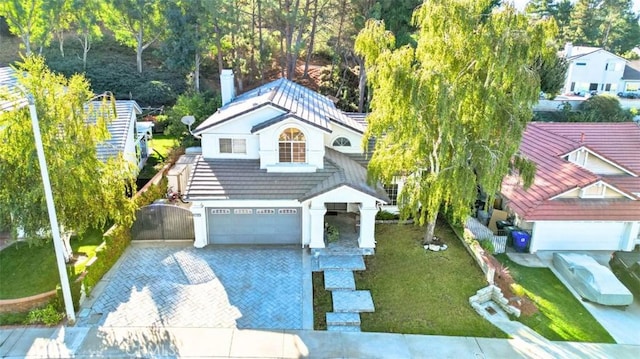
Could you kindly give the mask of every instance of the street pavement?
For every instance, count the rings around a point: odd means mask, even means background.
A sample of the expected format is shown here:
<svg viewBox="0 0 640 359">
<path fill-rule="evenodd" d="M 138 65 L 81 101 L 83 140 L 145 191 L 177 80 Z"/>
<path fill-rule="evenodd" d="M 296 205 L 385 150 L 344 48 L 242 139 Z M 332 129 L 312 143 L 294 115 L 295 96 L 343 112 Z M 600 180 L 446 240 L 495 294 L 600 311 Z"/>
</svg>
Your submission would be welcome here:
<svg viewBox="0 0 640 359">
<path fill-rule="evenodd" d="M 224 328 L 92 327 L 24 328 L 0 329 L 0 358 L 87 358 L 91 357 L 126 358 L 344 358 L 443 358 L 472 359 L 535 358 L 610 358 L 623 359 L 640 357 L 640 346 L 608 344 L 561 342 L 538 342 L 525 336 L 507 339 L 412 335 L 407 334 L 305 331 L 261 330 Z"/>
</svg>

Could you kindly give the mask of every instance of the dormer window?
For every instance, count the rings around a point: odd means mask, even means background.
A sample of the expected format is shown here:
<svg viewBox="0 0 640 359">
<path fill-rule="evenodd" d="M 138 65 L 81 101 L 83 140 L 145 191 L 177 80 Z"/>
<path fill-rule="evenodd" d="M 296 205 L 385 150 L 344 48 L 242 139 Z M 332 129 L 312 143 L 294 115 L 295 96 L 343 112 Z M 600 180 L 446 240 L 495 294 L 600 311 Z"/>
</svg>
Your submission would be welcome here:
<svg viewBox="0 0 640 359">
<path fill-rule="evenodd" d="M 338 137 L 338 138 L 334 140 L 333 145 L 335 147 L 350 147 L 351 145 L 350 140 L 344 137 Z"/>
<path fill-rule="evenodd" d="M 306 140 L 304 134 L 299 130 L 295 128 L 288 128 L 280 134 L 278 143 L 279 145 L 279 163 L 306 163 Z"/>
</svg>

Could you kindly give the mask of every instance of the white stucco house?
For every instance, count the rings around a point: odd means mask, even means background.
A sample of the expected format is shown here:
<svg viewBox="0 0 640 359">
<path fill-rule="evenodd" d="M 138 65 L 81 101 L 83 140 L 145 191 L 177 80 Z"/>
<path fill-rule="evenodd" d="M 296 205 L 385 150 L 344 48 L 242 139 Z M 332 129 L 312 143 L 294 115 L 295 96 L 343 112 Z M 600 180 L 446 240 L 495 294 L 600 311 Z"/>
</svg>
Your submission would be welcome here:
<svg viewBox="0 0 640 359">
<path fill-rule="evenodd" d="M 530 253 L 542 250 L 617 250 L 630 251 L 640 244 L 640 126 L 634 122 L 618 123 L 534 123 L 527 125 L 520 147 L 521 153 L 536 163 L 537 171 L 533 185 L 525 191 L 517 174 L 512 174 L 504 179 L 501 192 L 508 210 L 515 218 L 516 225 L 531 232 Z"/>
<path fill-rule="evenodd" d="M 628 61 L 623 58 L 601 48 L 582 46 L 575 46 L 570 43 L 566 43 L 564 50 L 559 55 L 565 58 L 568 63 L 568 67 L 565 82 L 563 89 L 563 93 L 567 94 L 572 93 L 588 93 L 595 90 L 599 93 L 610 93 L 615 95 L 619 92 L 626 91 L 631 91 L 626 89 L 627 84 L 623 77 Z"/>
<path fill-rule="evenodd" d="M 175 183 L 191 205 L 195 231 L 195 247 L 202 247 L 208 244 L 295 244 L 311 248 L 324 248 L 325 215 L 328 210 L 358 213 L 359 248 L 375 248 L 375 217 L 380 207 L 390 201 L 384 188 L 367 184 L 366 159 L 361 148 L 365 126 L 362 114 L 343 113 L 326 97 L 286 79 L 278 79 L 234 98 L 232 72 L 226 69 L 221 76 L 223 107 L 202 122 L 192 133 L 201 139 L 201 154 L 187 154 L 174 169 L 173 175 L 180 177 Z"/>
</svg>

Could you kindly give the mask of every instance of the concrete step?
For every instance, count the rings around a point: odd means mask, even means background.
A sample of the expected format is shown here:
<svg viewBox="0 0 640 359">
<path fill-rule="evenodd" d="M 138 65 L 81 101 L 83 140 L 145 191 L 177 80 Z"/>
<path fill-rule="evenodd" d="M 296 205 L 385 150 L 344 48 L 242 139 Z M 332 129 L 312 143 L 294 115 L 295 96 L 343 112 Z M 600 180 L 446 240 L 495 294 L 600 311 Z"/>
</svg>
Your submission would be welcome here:
<svg viewBox="0 0 640 359">
<path fill-rule="evenodd" d="M 328 312 L 326 315 L 326 320 L 327 326 L 361 326 L 361 321 L 359 313 L 345 313 Z"/>
<path fill-rule="evenodd" d="M 340 325 L 338 326 L 327 326 L 327 331 L 338 332 L 361 332 L 361 329 L 359 325 L 350 326 L 346 325 Z"/>
<path fill-rule="evenodd" d="M 373 301 L 369 290 L 334 290 L 332 292 L 333 312 L 346 313 L 375 312 L 375 310 Z"/>
<path fill-rule="evenodd" d="M 328 269 L 324 271 L 324 281 L 325 289 L 330 291 L 335 290 L 355 290 L 355 281 L 354 276 L 352 271 L 344 270 Z"/>
<path fill-rule="evenodd" d="M 362 255 L 347 255 L 343 256 L 339 255 L 320 255 L 319 258 L 319 266 L 320 270 L 334 269 L 343 270 L 364 270 L 366 269 Z"/>
</svg>

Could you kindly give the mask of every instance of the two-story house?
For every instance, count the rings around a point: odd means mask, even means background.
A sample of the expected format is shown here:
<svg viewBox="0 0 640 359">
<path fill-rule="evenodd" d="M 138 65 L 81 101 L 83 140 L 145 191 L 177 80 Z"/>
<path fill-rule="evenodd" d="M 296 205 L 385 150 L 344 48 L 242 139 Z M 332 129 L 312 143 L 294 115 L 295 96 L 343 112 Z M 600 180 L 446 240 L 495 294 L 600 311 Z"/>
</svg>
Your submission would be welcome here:
<svg viewBox="0 0 640 359">
<path fill-rule="evenodd" d="M 221 76 L 223 106 L 198 126 L 192 133 L 201 139 L 201 154 L 193 156 L 183 192 L 193 214 L 196 248 L 210 244 L 296 244 L 313 248 L 324 248 L 325 216 L 327 210 L 358 213 L 359 247 L 371 249 L 375 247 L 374 231 L 376 214 L 381 206 L 390 200 L 382 187 L 368 184 L 366 169 L 362 164 L 364 124 L 361 115 L 352 116 L 337 109 L 332 101 L 322 95 L 286 79 L 278 79 L 234 98 L 233 73 L 225 69 Z"/>
<path fill-rule="evenodd" d="M 601 48 L 581 46 L 573 46 L 570 42 L 565 45 L 564 51 L 559 54 L 568 61 L 568 66 L 563 93 L 588 93 L 594 91 L 601 93 L 607 93 L 616 94 L 624 90 L 623 76 L 627 65 L 627 60 Z"/>
<path fill-rule="evenodd" d="M 640 126 L 634 122 L 616 123 L 533 123 L 528 124 L 523 136 L 519 151 L 537 165 L 535 180 L 530 188 L 524 189 L 516 173 L 504 178 L 501 194 L 506 200 L 506 207 L 515 216 L 517 225 L 532 232 L 530 252 L 541 250 L 620 250 L 629 251 L 640 244 Z"/>
</svg>

